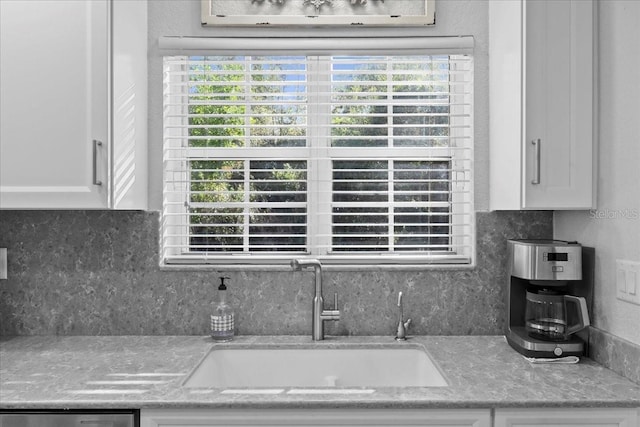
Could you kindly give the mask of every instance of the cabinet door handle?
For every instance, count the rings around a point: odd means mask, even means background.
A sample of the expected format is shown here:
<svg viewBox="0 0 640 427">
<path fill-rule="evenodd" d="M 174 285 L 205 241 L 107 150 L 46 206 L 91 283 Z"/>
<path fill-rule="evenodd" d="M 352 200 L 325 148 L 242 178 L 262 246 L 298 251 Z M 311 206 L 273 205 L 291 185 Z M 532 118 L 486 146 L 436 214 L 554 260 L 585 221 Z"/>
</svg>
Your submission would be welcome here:
<svg viewBox="0 0 640 427">
<path fill-rule="evenodd" d="M 540 171 L 541 151 L 540 153 L 541 147 L 541 139 L 531 140 L 534 147 L 534 157 L 533 162 L 534 160 L 533 171 L 533 178 L 531 184 L 535 185 L 540 184 Z"/>
<path fill-rule="evenodd" d="M 98 149 L 102 146 L 102 142 L 98 140 L 93 140 L 93 185 L 101 186 L 102 185 L 102 181 L 98 179 L 98 163 L 97 159 L 98 153 Z"/>
</svg>

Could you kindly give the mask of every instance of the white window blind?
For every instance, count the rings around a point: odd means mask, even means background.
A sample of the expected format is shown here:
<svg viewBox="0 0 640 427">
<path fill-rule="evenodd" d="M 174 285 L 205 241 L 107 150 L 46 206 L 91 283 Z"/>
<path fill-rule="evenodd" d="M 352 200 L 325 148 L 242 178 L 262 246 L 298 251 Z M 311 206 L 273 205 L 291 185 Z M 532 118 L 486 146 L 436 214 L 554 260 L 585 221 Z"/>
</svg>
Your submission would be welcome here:
<svg viewBox="0 0 640 427">
<path fill-rule="evenodd" d="M 326 263 L 469 263 L 473 249 L 472 202 L 472 93 L 473 63 L 471 55 L 437 55 L 423 56 L 165 56 L 164 63 L 164 195 L 162 239 L 164 263 L 288 263 L 292 257 L 307 254 L 321 258 Z"/>
</svg>

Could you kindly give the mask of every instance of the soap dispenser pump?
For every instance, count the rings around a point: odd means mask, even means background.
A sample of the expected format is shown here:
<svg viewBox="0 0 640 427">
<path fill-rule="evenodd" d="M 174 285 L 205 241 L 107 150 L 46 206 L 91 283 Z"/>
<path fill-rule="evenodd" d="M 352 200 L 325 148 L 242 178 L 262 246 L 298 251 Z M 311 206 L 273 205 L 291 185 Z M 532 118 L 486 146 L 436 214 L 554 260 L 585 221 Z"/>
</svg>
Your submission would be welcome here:
<svg viewBox="0 0 640 427">
<path fill-rule="evenodd" d="M 211 336 L 214 341 L 221 342 L 231 341 L 233 339 L 235 326 L 234 321 L 234 312 L 231 306 L 227 302 L 227 294 L 226 296 L 227 287 L 225 283 L 225 279 L 230 279 L 227 277 L 220 277 L 220 284 L 218 288 L 218 300 L 214 312 L 211 316 Z"/>
</svg>

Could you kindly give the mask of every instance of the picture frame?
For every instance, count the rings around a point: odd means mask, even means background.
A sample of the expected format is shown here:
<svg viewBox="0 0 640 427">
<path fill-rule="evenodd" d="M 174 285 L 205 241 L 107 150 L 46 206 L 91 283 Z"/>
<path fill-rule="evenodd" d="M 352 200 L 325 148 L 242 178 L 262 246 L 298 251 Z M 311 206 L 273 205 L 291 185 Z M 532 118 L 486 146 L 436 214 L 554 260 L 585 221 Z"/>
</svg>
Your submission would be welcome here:
<svg viewBox="0 0 640 427">
<path fill-rule="evenodd" d="M 321 26 L 374 27 L 419 26 L 435 25 L 435 0 L 231 0 L 201 0 L 202 10 L 202 26 L 229 27 L 254 27 Z"/>
</svg>

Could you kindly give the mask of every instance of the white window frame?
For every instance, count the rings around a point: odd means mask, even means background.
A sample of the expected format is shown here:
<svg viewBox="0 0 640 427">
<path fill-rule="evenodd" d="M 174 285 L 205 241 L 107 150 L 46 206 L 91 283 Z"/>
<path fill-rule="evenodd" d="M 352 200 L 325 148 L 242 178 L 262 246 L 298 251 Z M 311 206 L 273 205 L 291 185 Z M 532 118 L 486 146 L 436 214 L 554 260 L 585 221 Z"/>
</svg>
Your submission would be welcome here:
<svg viewBox="0 0 640 427">
<path fill-rule="evenodd" d="M 318 258 L 326 264 L 372 266 L 421 266 L 437 264 L 471 265 L 473 261 L 473 253 L 475 245 L 473 215 L 472 158 L 473 125 L 471 120 L 469 156 L 459 161 L 454 150 L 435 149 L 441 152 L 447 151 L 453 165 L 461 161 L 464 172 L 452 173 L 451 186 L 465 185 L 467 193 L 457 194 L 451 202 L 452 234 L 452 239 L 464 239 L 455 236 L 465 234 L 470 241 L 470 246 L 466 252 L 456 256 L 450 254 L 439 256 L 432 253 L 421 255 L 396 253 L 372 254 L 326 254 L 317 252 L 319 247 L 330 246 L 331 237 L 329 232 L 321 232 L 322 227 L 331 231 L 331 214 L 323 215 L 324 223 L 312 222 L 307 225 L 307 246 L 311 249 L 309 253 L 298 252 L 279 255 L 223 253 L 217 252 L 201 252 L 189 254 L 168 250 L 167 239 L 163 232 L 161 265 L 180 264 L 202 264 L 227 267 L 254 265 L 260 266 L 289 264 L 290 258 L 308 255 Z M 327 187 L 331 187 L 331 161 L 342 157 L 352 159 L 363 154 L 367 149 L 349 148 L 330 148 L 330 138 L 320 138 L 311 132 L 306 138 L 311 141 L 307 147 L 293 148 L 246 148 L 245 160 L 252 160 L 262 156 L 270 158 L 289 159 L 299 158 L 308 162 L 307 214 L 312 216 L 314 212 L 331 212 L 331 191 L 318 191 L 317 185 L 325 182 Z M 183 231 L 178 238 L 171 242 L 177 247 L 188 247 L 188 232 L 189 224 L 180 221 L 186 219 L 187 205 L 178 203 L 172 207 L 164 208 L 165 213 L 180 214 L 175 216 L 163 215 L 163 231 L 165 224 L 182 227 Z M 202 148 L 215 159 L 239 158 L 237 148 L 230 153 L 224 149 Z M 392 158 L 404 158 L 414 160 L 410 148 L 385 148 L 390 153 L 396 154 Z M 318 157 L 323 159 L 324 165 L 315 164 L 307 154 L 310 150 L 323 151 Z M 453 121 L 464 107 L 449 105 Z M 177 169 L 183 169 L 184 179 L 189 174 L 186 162 Z M 452 132 L 464 132 L 460 130 L 452 130 L 451 137 L 462 136 Z M 461 244 L 460 241 L 453 240 L 452 245 Z M 472 99 L 468 99 L 468 104 L 473 108 Z M 172 197 L 165 194 L 165 202 Z M 314 103 L 309 101 L 309 108 L 313 108 Z M 189 194 L 189 189 L 185 187 L 185 194 Z M 452 72 L 451 79 L 455 78 L 456 74 Z M 329 151 L 335 154 L 329 158 Z M 315 129 L 311 125 L 306 129 Z M 185 103 L 184 110 L 189 107 Z"/>
</svg>

